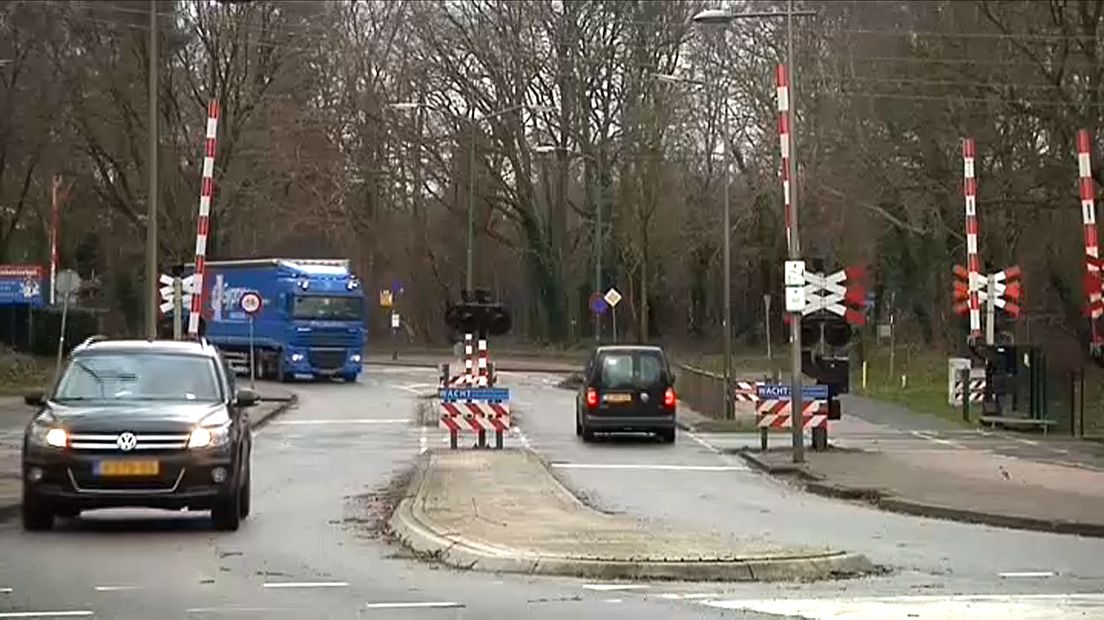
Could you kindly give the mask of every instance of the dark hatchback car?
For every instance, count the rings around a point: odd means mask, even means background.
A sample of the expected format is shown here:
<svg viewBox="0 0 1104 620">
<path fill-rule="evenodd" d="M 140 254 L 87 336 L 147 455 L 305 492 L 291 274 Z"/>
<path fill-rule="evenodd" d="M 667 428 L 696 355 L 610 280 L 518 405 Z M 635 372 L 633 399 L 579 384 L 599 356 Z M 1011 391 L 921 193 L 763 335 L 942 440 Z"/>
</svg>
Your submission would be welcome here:
<svg viewBox="0 0 1104 620">
<path fill-rule="evenodd" d="M 591 441 L 596 432 L 646 432 L 658 434 L 665 443 L 674 443 L 676 435 L 676 416 L 677 398 L 674 387 L 674 377 L 663 349 L 655 346 L 634 345 L 601 346 L 591 354 L 584 371 L 584 379 L 576 402 L 576 434 L 582 436 L 584 441 Z"/>
<path fill-rule="evenodd" d="M 22 520 L 25 530 L 49 529 L 57 516 L 76 517 L 84 510 L 119 507 L 210 510 L 216 528 L 235 531 L 250 511 L 251 432 L 246 408 L 258 402 L 257 395 L 249 390 L 235 391 L 234 378 L 216 349 L 204 342 L 142 341 L 111 341 L 92 339 L 75 348 L 51 395 L 28 395 L 26 401 L 40 409 L 25 430 L 22 463 L 23 485 Z"/>
</svg>

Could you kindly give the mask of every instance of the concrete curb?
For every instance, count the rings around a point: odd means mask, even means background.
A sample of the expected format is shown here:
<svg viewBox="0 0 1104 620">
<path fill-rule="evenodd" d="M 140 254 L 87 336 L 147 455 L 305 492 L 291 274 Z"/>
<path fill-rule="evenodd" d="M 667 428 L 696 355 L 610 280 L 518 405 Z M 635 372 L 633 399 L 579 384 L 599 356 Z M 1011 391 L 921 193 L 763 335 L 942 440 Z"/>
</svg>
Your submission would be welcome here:
<svg viewBox="0 0 1104 620">
<path fill-rule="evenodd" d="M 262 427 L 277 416 L 285 412 L 298 404 L 298 396 L 293 394 L 286 398 L 277 398 L 265 399 L 261 402 L 279 402 L 277 406 L 268 411 L 262 416 L 256 418 L 250 417 L 250 426 L 253 431 Z M 19 513 L 21 504 L 17 499 L 16 503 L 8 504 L 0 504 L 0 523 L 14 517 Z"/>
<path fill-rule="evenodd" d="M 804 490 L 813 494 L 831 498 L 852 501 L 862 501 L 889 512 L 1021 530 L 1091 537 L 1104 538 L 1104 524 L 1044 519 L 1022 516 L 980 511 L 921 502 L 900 497 L 877 488 L 866 488 L 835 484 L 827 481 L 821 476 L 796 465 L 774 465 L 766 462 L 749 450 L 738 450 L 734 452 L 759 471 L 777 476 L 792 476 L 801 480 Z"/>
<path fill-rule="evenodd" d="M 813 555 L 753 557 L 730 560 L 676 560 L 666 561 L 625 558 L 593 559 L 544 554 L 470 540 L 455 532 L 443 532 L 420 513 L 418 506 L 428 458 L 426 454 L 418 464 L 406 496 L 399 504 L 389 521 L 389 528 L 392 534 L 415 552 L 454 567 L 472 570 L 554 576 L 568 576 L 592 579 L 646 579 L 692 581 L 804 581 L 855 576 L 876 572 L 875 566 L 864 556 L 846 552 L 831 552 Z"/>
</svg>

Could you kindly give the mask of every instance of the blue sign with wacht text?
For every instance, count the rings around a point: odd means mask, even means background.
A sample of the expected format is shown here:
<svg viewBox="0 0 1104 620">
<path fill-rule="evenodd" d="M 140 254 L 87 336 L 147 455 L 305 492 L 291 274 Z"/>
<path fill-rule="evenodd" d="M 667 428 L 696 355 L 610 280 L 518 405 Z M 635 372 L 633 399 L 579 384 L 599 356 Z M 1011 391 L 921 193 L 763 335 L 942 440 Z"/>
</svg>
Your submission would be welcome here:
<svg viewBox="0 0 1104 620">
<path fill-rule="evenodd" d="M 757 393 L 760 400 L 786 400 L 790 399 L 791 390 L 789 385 L 777 384 L 762 385 L 758 387 Z M 802 399 L 807 402 L 813 400 L 825 400 L 829 398 L 829 387 L 826 385 L 807 385 L 802 387 Z"/>
<path fill-rule="evenodd" d="M 501 403 L 509 401 L 509 390 L 506 388 L 446 388 L 439 390 L 439 397 L 442 402 L 450 402 L 473 401 Z"/>
</svg>

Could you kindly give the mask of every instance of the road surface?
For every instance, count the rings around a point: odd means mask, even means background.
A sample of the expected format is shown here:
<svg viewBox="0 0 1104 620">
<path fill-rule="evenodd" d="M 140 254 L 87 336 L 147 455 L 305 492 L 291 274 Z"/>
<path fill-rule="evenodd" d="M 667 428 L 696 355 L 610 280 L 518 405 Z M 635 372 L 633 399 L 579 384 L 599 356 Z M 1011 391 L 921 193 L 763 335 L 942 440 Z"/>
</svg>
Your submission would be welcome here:
<svg viewBox="0 0 1104 620">
<path fill-rule="evenodd" d="M 795 544 L 813 542 L 864 553 L 887 573 L 861 579 L 809 584 L 594 583 L 583 580 L 464 572 L 418 560 L 378 535 L 376 493 L 409 467 L 421 450 L 446 446 L 440 433 L 410 423 L 418 394 L 432 389 L 435 371 L 412 368 L 369 368 L 358 384 L 297 385 L 301 405 L 257 432 L 254 460 L 254 513 L 237 533 L 212 532 L 204 515 L 135 510 L 93 513 L 46 533 L 27 534 L 11 521 L 0 524 L 0 617 L 195 618 L 657 618 L 770 618 L 785 617 L 946 618 L 950 609 L 1008 616 L 1015 595 L 1015 617 L 1063 617 L 1084 611 L 1086 618 L 1104 614 L 1104 596 L 1097 594 L 1104 579 L 1104 541 L 997 529 L 890 514 L 869 507 L 810 496 L 749 470 L 742 462 L 717 450 L 723 438 L 681 433 L 675 445 L 622 440 L 583 444 L 573 433 L 573 393 L 556 388 L 554 375 L 503 373 L 503 382 L 513 389 L 520 425 L 507 443 L 532 447 L 552 462 L 557 474 L 596 507 L 720 530 L 764 532 Z"/>
</svg>

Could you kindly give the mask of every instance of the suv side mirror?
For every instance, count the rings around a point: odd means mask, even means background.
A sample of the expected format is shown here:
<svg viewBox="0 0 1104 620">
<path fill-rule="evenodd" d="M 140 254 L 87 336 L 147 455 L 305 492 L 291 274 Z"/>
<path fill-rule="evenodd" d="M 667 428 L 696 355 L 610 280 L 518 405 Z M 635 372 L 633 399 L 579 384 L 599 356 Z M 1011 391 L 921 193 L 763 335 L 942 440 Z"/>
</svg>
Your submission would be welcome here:
<svg viewBox="0 0 1104 620">
<path fill-rule="evenodd" d="M 252 390 L 247 388 L 242 388 L 237 391 L 235 400 L 235 404 L 240 407 L 250 407 L 255 405 L 259 402 L 260 398 L 258 394 Z"/>
<path fill-rule="evenodd" d="M 24 395 L 24 401 L 26 405 L 36 407 L 45 404 L 45 396 L 43 391 L 34 391 Z"/>
</svg>

